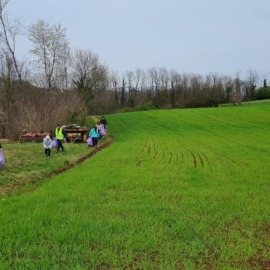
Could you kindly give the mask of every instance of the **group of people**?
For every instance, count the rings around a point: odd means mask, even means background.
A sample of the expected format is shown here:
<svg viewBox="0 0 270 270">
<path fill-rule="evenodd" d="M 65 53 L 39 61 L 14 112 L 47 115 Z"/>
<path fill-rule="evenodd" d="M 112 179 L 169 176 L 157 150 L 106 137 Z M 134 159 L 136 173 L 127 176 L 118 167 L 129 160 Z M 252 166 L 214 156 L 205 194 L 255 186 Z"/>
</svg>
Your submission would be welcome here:
<svg viewBox="0 0 270 270">
<path fill-rule="evenodd" d="M 106 131 L 107 122 L 103 115 L 101 119 L 101 120 L 95 125 L 90 129 L 89 136 L 87 142 L 88 146 L 97 146 L 99 140 L 105 135 L 105 129 Z"/>
<path fill-rule="evenodd" d="M 63 152 L 65 151 L 64 147 L 62 143 L 66 138 L 65 131 L 64 133 L 62 126 L 61 128 L 60 124 L 57 124 L 57 126 L 55 130 L 55 139 L 52 140 L 49 135 L 45 135 L 47 136 L 43 139 L 43 145 L 45 150 L 45 154 L 46 156 L 50 156 L 51 152 L 51 150 L 53 147 L 57 149 L 56 153 L 57 151 L 58 153 L 60 149 L 60 147 Z"/>
<path fill-rule="evenodd" d="M 66 140 L 66 135 L 63 129 L 60 125 L 61 124 L 57 124 L 57 126 L 55 130 L 55 138 L 52 140 L 48 134 L 43 140 L 43 145 L 45 150 L 45 154 L 46 156 L 50 156 L 51 154 L 51 150 L 52 148 L 56 148 L 56 152 L 59 152 L 60 148 L 64 152 L 65 150 L 62 142 Z M 95 146 L 98 144 L 98 140 L 100 140 L 105 134 L 105 130 L 107 125 L 107 121 L 103 115 L 99 122 L 94 126 L 90 129 L 89 136 L 92 142 L 92 145 Z M 90 147 L 89 143 L 88 144 Z"/>
</svg>

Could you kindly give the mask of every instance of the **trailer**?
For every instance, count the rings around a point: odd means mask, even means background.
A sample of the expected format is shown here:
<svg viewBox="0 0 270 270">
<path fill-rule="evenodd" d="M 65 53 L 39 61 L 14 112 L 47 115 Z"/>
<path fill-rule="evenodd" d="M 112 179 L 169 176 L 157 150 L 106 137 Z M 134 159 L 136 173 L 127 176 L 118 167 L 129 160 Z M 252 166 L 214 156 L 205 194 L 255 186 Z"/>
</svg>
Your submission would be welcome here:
<svg viewBox="0 0 270 270">
<path fill-rule="evenodd" d="M 65 136 L 68 142 L 74 143 L 77 142 L 86 142 L 87 139 L 89 134 L 90 128 L 85 126 L 83 127 L 81 127 L 77 125 L 73 124 L 73 125 L 66 126 L 68 125 L 62 127 L 63 130 L 65 134 Z"/>
</svg>

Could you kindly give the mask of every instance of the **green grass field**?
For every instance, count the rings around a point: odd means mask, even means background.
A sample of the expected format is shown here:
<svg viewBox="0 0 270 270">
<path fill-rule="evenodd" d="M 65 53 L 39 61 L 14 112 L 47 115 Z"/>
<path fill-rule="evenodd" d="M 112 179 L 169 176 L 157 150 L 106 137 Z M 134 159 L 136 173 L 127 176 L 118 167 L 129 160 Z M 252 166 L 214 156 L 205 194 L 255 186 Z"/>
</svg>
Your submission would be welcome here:
<svg viewBox="0 0 270 270">
<path fill-rule="evenodd" d="M 33 186 L 31 182 L 50 176 L 69 164 L 75 163 L 81 157 L 90 153 L 92 149 L 85 146 L 87 144 L 64 144 L 65 152 L 60 151 L 59 153 L 56 153 L 56 149 L 53 149 L 50 157 L 45 156 L 44 149 L 42 143 L 13 143 L 11 144 L 7 144 L 3 146 L 3 150 L 5 161 L 5 168 L 0 170 L 0 198 L 2 197 L 9 196 L 15 193 L 21 193 L 21 187 L 27 188 L 31 190 Z"/>
<path fill-rule="evenodd" d="M 270 101 L 234 107 L 139 112 L 111 115 L 107 117 L 110 133 L 115 138 L 112 144 L 94 156 L 64 173 L 43 180 L 35 190 L 29 189 L 11 197 L 3 197 L 0 203 L 0 269 L 270 269 L 270 157 Z M 35 170 L 35 165 L 25 163 L 22 170 Z M 5 170 L 12 170 L 8 166 L 1 171 L 1 182 L 5 177 Z M 41 163 L 46 167 L 52 162 L 44 157 Z M 16 162 L 13 162 L 15 180 L 19 174 L 16 170 Z M 65 163 L 67 156 L 61 155 L 60 160 Z M 8 158 L 13 161 L 12 155 Z"/>
</svg>

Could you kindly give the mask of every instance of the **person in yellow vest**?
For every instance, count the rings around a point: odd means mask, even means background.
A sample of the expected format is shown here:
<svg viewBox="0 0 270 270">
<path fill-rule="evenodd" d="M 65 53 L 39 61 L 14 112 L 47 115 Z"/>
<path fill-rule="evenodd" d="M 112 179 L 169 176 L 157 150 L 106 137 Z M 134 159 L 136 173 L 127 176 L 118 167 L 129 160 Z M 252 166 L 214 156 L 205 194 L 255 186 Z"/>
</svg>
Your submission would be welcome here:
<svg viewBox="0 0 270 270">
<path fill-rule="evenodd" d="M 57 124 L 57 126 L 55 130 L 55 136 L 57 140 L 57 151 L 58 153 L 60 148 L 63 150 L 61 151 L 65 151 L 63 146 L 62 142 L 64 139 L 65 138 L 64 133 L 62 129 L 62 127 L 60 127 L 60 124 Z"/>
</svg>

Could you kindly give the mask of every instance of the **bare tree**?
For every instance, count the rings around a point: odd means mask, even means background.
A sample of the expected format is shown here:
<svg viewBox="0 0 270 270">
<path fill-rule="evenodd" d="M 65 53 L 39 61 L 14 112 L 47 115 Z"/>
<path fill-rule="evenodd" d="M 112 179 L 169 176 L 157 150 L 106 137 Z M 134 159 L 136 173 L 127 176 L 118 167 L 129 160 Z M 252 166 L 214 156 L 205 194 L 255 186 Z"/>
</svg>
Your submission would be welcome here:
<svg viewBox="0 0 270 270">
<path fill-rule="evenodd" d="M 246 101 L 247 100 L 254 100 L 256 98 L 256 94 L 255 89 L 256 91 L 256 86 L 258 85 L 259 77 L 258 73 L 255 71 L 251 69 L 248 72 L 245 87 L 245 93 L 244 93 Z"/>
<path fill-rule="evenodd" d="M 121 108 L 124 108 L 126 104 L 126 82 L 124 77 L 123 76 L 122 83 L 121 91 L 120 100 L 120 104 Z"/>
<path fill-rule="evenodd" d="M 114 101 L 111 103 L 113 103 L 113 107 L 115 107 L 116 111 L 117 111 L 120 105 L 120 101 L 119 84 L 119 78 L 117 72 L 111 71 L 110 75 L 109 76 L 109 90 L 111 90 L 114 94 Z"/>
<path fill-rule="evenodd" d="M 161 88 L 165 90 L 168 90 L 169 86 L 169 74 L 166 68 L 164 67 L 163 67 L 159 69 L 159 75 L 161 84 Z"/>
<path fill-rule="evenodd" d="M 76 49 L 74 53 L 72 64 L 72 81 L 81 97 L 82 103 L 83 101 L 88 108 L 94 110 L 95 105 L 93 101 L 96 97 L 100 96 L 102 92 L 106 90 L 108 83 L 108 71 L 106 66 L 100 63 L 98 55 L 93 53 L 89 50 Z"/>
<path fill-rule="evenodd" d="M 221 102 L 223 93 L 223 83 L 222 77 L 215 73 L 211 73 L 206 76 L 206 80 L 205 80 L 203 88 L 204 90 L 204 99 L 203 99 L 206 106 L 210 106 L 217 107 L 220 102 Z"/>
<path fill-rule="evenodd" d="M 239 72 L 235 74 L 237 75 L 236 76 L 234 80 L 234 91 L 231 95 L 230 99 L 234 104 L 235 106 L 235 103 L 238 103 L 240 106 L 241 104 L 243 92 L 243 89 L 244 83 L 241 79 L 240 76 L 240 72 Z"/>
<path fill-rule="evenodd" d="M 137 106 L 139 102 L 142 103 L 144 99 L 143 100 L 144 94 L 143 96 L 143 91 L 139 91 L 142 90 L 144 88 L 145 78 L 145 74 L 143 70 L 141 69 L 137 69 L 135 70 L 134 79 L 134 105 Z"/>
<path fill-rule="evenodd" d="M 137 91 L 135 79 L 135 73 L 132 71 L 128 71 L 126 74 L 127 81 L 128 87 L 128 105 L 133 108 L 135 107 L 135 100 Z"/>
<path fill-rule="evenodd" d="M 18 36 L 18 35 L 22 34 L 22 27 L 19 21 L 17 20 L 11 21 L 6 11 L 7 6 L 10 1 L 11 0 L 0 0 L 0 42 L 3 54 L 4 55 L 12 61 L 12 65 L 15 70 L 16 74 L 21 85 L 23 81 L 22 75 L 23 63 L 19 63 L 15 53 L 16 47 L 16 40 Z"/>
<path fill-rule="evenodd" d="M 33 47 L 30 52 L 34 55 L 37 68 L 41 70 L 41 74 L 43 74 L 46 84 L 43 86 L 50 90 L 57 85 L 55 82 L 57 71 L 61 67 L 65 67 L 65 63 L 67 59 L 69 48 L 68 42 L 66 36 L 66 29 L 62 28 L 61 24 L 56 24 L 50 25 L 43 20 L 39 20 L 34 24 L 32 24 L 29 28 L 28 32 L 29 38 L 32 43 Z"/>
<path fill-rule="evenodd" d="M 240 77 L 240 72 L 236 73 L 235 78 L 231 80 L 230 85 L 228 88 L 229 98 L 229 102 L 231 102 L 235 105 L 237 102 L 240 106 L 243 99 L 243 95 L 244 91 L 245 83 Z"/>
<path fill-rule="evenodd" d="M 170 91 L 170 102 L 172 107 L 174 108 L 176 107 L 180 107 L 180 101 L 182 96 L 183 88 L 181 85 L 182 78 L 181 74 L 180 74 L 174 70 L 171 70 L 170 73 L 171 88 Z"/>
<path fill-rule="evenodd" d="M 0 112 L 0 139 L 1 137 L 6 138 L 6 134 L 7 118 L 7 113 L 5 112 L 1 109 Z"/>
</svg>

